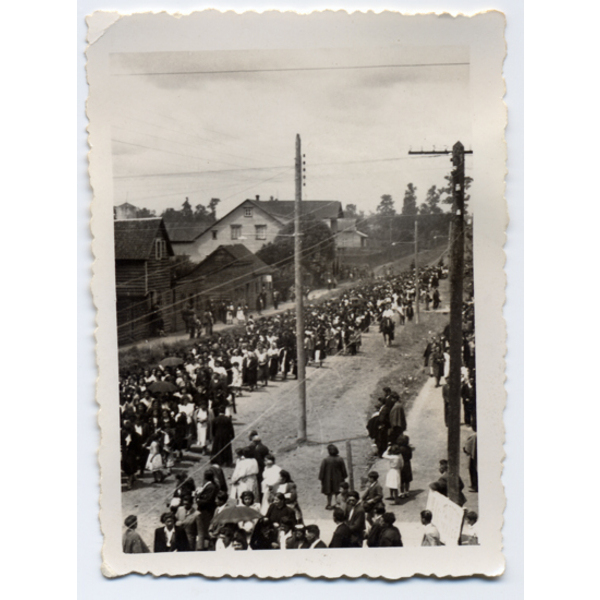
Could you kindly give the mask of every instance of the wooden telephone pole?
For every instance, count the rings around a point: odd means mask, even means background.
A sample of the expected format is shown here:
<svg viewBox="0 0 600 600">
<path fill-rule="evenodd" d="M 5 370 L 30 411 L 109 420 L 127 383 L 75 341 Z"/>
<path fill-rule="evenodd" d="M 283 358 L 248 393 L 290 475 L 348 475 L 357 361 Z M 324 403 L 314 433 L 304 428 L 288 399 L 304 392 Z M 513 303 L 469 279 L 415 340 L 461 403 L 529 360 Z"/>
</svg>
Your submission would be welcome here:
<svg viewBox="0 0 600 600">
<path fill-rule="evenodd" d="M 298 442 L 307 441 L 306 396 L 306 380 L 305 376 L 306 366 L 304 343 L 305 334 L 303 312 L 303 288 L 301 262 L 302 243 L 301 234 L 301 223 L 300 219 L 301 213 L 302 187 L 303 183 L 301 145 L 300 134 L 296 135 L 295 182 L 294 244 L 296 324 L 297 375 L 299 402 Z"/>
<path fill-rule="evenodd" d="M 464 196 L 465 170 L 464 155 L 473 153 L 465 150 L 462 142 L 456 142 L 451 150 L 453 167 L 452 174 L 452 191 L 453 199 L 451 237 L 450 242 L 450 286 L 451 290 L 450 309 L 450 336 L 449 343 L 450 365 L 448 381 L 450 394 L 447 419 L 448 431 L 447 451 L 448 463 L 448 498 L 458 504 L 460 496 L 459 476 L 460 464 L 460 417 L 461 395 L 462 339 L 463 278 L 464 274 Z M 410 151 L 409 154 L 450 154 L 450 151 Z"/>
</svg>

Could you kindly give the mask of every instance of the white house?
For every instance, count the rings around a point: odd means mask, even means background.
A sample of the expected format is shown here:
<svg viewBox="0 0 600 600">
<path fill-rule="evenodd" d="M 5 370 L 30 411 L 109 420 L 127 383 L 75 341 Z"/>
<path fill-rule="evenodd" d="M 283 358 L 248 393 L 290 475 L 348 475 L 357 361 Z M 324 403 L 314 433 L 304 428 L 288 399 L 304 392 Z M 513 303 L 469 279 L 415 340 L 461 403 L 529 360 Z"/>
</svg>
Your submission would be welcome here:
<svg viewBox="0 0 600 600">
<path fill-rule="evenodd" d="M 189 255 L 192 262 L 199 262 L 203 260 L 220 246 L 226 244 L 243 244 L 250 252 L 255 253 L 266 244 L 275 240 L 281 229 L 294 218 L 294 201 L 281 201 L 277 200 L 261 201 L 258 196 L 253 200 L 247 199 L 209 227 L 192 240 L 173 244 L 175 253 Z M 303 214 L 312 214 L 317 218 L 325 222 L 335 234 L 337 230 L 337 222 L 343 215 L 340 201 L 302 201 Z"/>
</svg>

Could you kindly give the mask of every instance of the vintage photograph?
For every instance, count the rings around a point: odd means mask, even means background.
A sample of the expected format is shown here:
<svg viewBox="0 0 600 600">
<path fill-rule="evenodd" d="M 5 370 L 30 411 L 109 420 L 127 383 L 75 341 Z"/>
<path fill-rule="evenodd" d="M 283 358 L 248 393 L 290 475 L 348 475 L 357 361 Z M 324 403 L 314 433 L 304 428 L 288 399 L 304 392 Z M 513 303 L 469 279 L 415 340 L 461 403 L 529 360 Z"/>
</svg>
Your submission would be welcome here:
<svg viewBox="0 0 600 600">
<path fill-rule="evenodd" d="M 500 575 L 502 571 L 504 352 L 504 245 L 507 219 L 504 196 L 506 108 L 503 103 L 504 16 L 497 11 L 470 16 L 345 13 L 225 13 L 206 11 L 188 15 L 95 13 L 88 18 L 88 104 L 94 269 L 92 289 L 96 306 L 101 497 L 100 521 L 105 538 L 102 571 L 108 578 L 126 574 L 285 577 L 378 577 Z"/>
</svg>

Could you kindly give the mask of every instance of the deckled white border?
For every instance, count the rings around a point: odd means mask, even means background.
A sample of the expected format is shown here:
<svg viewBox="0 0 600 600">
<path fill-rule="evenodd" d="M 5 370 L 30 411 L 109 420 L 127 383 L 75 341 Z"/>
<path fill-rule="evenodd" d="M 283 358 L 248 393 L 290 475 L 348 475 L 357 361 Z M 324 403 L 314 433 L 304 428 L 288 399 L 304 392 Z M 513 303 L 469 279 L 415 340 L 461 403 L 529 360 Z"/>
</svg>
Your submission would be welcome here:
<svg viewBox="0 0 600 600">
<path fill-rule="evenodd" d="M 480 547 L 448 548 L 415 548 L 392 551 L 382 549 L 315 551 L 311 553 L 269 553 L 267 561 L 262 553 L 231 553 L 225 564 L 217 553 L 165 555 L 124 555 L 121 551 L 121 528 L 118 411 L 101 410 L 98 417 L 103 437 L 99 457 L 102 472 L 101 523 L 105 535 L 103 573 L 110 577 L 132 572 L 175 575 L 196 573 L 211 577 L 231 576 L 280 578 L 300 574 L 326 578 L 370 576 L 392 579 L 414 575 L 461 576 L 474 574 L 497 575 L 503 571 L 501 530 L 504 495 L 501 482 L 504 432 L 502 417 L 505 399 L 503 384 L 504 372 L 505 331 L 502 313 L 505 280 L 503 244 L 507 218 L 504 196 L 505 150 L 503 135 L 507 112 L 502 101 L 504 86 L 501 74 L 505 51 L 503 38 L 504 20 L 502 14 L 491 12 L 468 18 L 426 15 L 411 18 L 409 36 L 422 26 L 435 31 L 435 43 L 441 45 L 471 45 L 471 77 L 474 108 L 473 137 L 475 175 L 478 193 L 473 190 L 472 209 L 475 215 L 475 251 L 479 426 L 480 438 L 487 440 L 479 448 L 480 472 L 485 473 L 480 486 L 480 524 L 483 542 Z M 165 13 L 122 16 L 116 21 L 114 14 L 96 13 L 89 18 L 92 44 L 87 50 L 90 93 L 87 110 L 90 121 L 90 174 L 94 195 L 92 210 L 93 253 L 96 259 L 92 289 L 98 313 L 97 354 L 99 373 L 97 396 L 101 407 L 108 407 L 117 397 L 116 333 L 110 145 L 102 129 L 102 78 L 106 75 L 108 52 L 181 49 L 182 31 L 192 32 L 197 41 L 202 19 L 210 18 L 214 36 L 215 15 L 228 34 L 219 37 L 219 47 L 185 47 L 186 50 L 229 49 L 234 38 L 238 47 L 265 47 L 266 35 L 255 35 L 267 23 L 258 13 L 209 12 L 173 17 Z M 339 45 L 344 37 L 343 23 L 348 23 L 348 13 L 327 11 L 306 16 L 302 19 L 328 19 L 339 24 L 327 45 Z M 289 27 L 291 36 L 297 14 L 269 11 L 269 27 Z M 136 44 L 125 30 L 135 22 L 159 28 Z M 396 38 L 406 24 L 406 18 L 387 11 L 377 19 L 400 19 L 392 37 Z M 371 15 L 352 13 L 353 36 L 360 22 Z M 393 43 L 397 40 L 382 38 L 377 43 Z M 249 20 L 253 35 L 247 38 Z"/>
</svg>

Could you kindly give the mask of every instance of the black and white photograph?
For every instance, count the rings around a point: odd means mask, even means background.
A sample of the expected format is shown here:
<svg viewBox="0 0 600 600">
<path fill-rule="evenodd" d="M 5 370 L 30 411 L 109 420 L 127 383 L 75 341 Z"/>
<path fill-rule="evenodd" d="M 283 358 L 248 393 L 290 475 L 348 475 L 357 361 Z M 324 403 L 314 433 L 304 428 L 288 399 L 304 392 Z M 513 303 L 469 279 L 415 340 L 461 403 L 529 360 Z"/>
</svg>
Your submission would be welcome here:
<svg viewBox="0 0 600 600">
<path fill-rule="evenodd" d="M 104 537 L 102 573 L 109 578 L 134 573 L 274 578 L 302 575 L 325 578 L 501 575 L 504 496 L 502 484 L 505 335 L 503 249 L 508 218 L 504 196 L 506 107 L 503 103 L 504 15 L 495 11 L 469 16 L 345 13 L 225 13 L 206 11 L 187 15 L 95 13 L 88 17 L 89 150 L 94 264 L 92 288 L 97 314 L 96 349 L 98 367 L 100 520 Z"/>
</svg>

